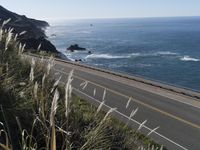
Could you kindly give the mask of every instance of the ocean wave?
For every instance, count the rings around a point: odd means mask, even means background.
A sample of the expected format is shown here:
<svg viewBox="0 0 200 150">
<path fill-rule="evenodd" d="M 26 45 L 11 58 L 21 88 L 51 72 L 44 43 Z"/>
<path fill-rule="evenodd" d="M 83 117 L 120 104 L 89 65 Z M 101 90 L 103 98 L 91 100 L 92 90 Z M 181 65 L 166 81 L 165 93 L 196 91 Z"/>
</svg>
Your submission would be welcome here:
<svg viewBox="0 0 200 150">
<path fill-rule="evenodd" d="M 63 52 L 63 53 L 67 58 L 68 59 L 71 61 L 75 61 L 74 57 L 73 59 L 71 55 L 71 54 Z"/>
<path fill-rule="evenodd" d="M 159 51 L 154 54 L 156 55 L 179 55 L 177 53 L 168 51 Z"/>
<path fill-rule="evenodd" d="M 168 51 L 157 51 L 159 52 L 147 53 L 132 53 L 131 56 L 135 56 L 146 57 L 153 57 L 166 56 L 166 57 L 169 56 L 175 56 L 179 54 L 177 53 L 176 53 Z"/>
<path fill-rule="evenodd" d="M 158 51 L 160 52 L 150 53 L 133 53 L 121 55 L 104 54 L 93 54 L 86 56 L 86 59 L 95 59 L 93 58 L 100 59 L 120 59 L 127 58 L 142 57 L 152 57 L 159 56 L 163 55 L 161 56 L 166 55 L 166 56 L 169 55 L 178 55 L 178 54 L 173 52 L 167 51 Z"/>
<path fill-rule="evenodd" d="M 82 55 L 81 52 L 77 51 L 77 52 L 72 53 L 74 54 L 69 53 L 65 53 L 65 54 L 70 60 L 74 61 L 76 59 L 80 59 L 84 60 L 91 59 L 127 59 L 132 58 L 145 57 L 143 58 L 150 57 L 157 57 L 166 56 L 164 57 L 173 56 L 177 56 L 178 54 L 173 52 L 167 51 L 160 51 L 152 53 L 140 53 L 138 52 L 126 54 L 119 55 L 121 54 L 113 55 L 108 53 L 100 54 L 96 53 L 88 55 L 84 51 Z M 187 59 L 189 58 L 184 58 Z M 195 61 L 194 59 L 193 61 Z"/>
<path fill-rule="evenodd" d="M 192 61 L 196 62 L 200 61 L 200 59 L 189 57 L 191 56 L 184 56 L 179 59 L 182 61 Z"/>
<path fill-rule="evenodd" d="M 152 67 L 154 65 L 150 64 L 145 64 L 139 63 L 141 64 L 137 64 L 136 67 L 144 68 L 145 66 L 145 68 L 148 67 Z"/>
<path fill-rule="evenodd" d="M 68 56 L 67 58 L 71 61 L 75 61 L 76 60 Z"/>
<path fill-rule="evenodd" d="M 101 58 L 102 59 L 118 59 L 129 58 L 132 56 L 130 55 L 118 55 L 104 54 L 92 54 L 87 56 L 86 55 L 86 59 L 90 58 L 91 59 L 97 58 L 97 59 Z"/>
<path fill-rule="evenodd" d="M 143 54 L 139 53 L 132 53 L 128 56 L 132 57 L 130 56 L 141 56 Z"/>
</svg>

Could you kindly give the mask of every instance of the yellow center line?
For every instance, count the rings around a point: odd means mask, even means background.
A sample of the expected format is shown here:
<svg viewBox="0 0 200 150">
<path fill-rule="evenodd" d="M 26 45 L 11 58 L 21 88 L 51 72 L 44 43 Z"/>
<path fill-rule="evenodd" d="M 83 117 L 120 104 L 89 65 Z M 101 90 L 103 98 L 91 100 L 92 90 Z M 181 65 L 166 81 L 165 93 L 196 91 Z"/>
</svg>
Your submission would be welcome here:
<svg viewBox="0 0 200 150">
<path fill-rule="evenodd" d="M 190 126 L 195 128 L 200 129 L 200 125 L 198 125 L 196 124 L 181 118 L 169 113 L 159 109 L 146 103 L 140 101 L 140 100 L 133 99 L 131 100 L 139 104 L 155 111 L 165 115 L 166 116 L 170 117 L 174 119 L 184 123 Z M 123 94 L 111 89 L 109 89 L 99 84 L 95 83 L 91 81 L 89 81 L 81 77 L 74 75 L 72 75 L 78 79 L 85 81 L 87 81 L 96 86 L 101 87 L 101 88 L 106 89 L 111 92 L 118 95 L 126 98 L 128 99 L 132 96 L 128 96 L 124 94 Z M 54 70 L 61 73 L 68 75 L 69 74 L 63 71 L 59 70 L 58 70 L 54 68 L 53 70 Z"/>
</svg>

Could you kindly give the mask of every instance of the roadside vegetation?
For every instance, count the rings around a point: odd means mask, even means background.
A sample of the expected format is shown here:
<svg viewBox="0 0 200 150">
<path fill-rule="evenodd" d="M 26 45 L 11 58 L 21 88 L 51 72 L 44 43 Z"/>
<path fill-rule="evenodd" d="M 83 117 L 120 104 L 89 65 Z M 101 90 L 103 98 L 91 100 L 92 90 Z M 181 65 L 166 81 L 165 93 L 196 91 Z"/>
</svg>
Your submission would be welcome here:
<svg viewBox="0 0 200 150">
<path fill-rule="evenodd" d="M 146 150 L 163 149 L 163 147 L 155 143 L 147 137 L 139 133 L 139 130 L 143 127 L 144 123 L 142 123 L 138 130 L 132 130 L 125 124 L 111 117 L 111 113 L 116 110 L 113 108 L 106 112 L 102 111 L 103 101 L 97 108 L 84 100 L 74 95 L 73 94 L 73 88 L 71 84 L 73 79 L 73 69 L 70 73 L 64 86 L 59 85 L 60 79 L 52 81 L 50 72 L 54 64 L 54 60 L 52 56 L 48 60 L 40 59 L 42 60 L 29 59 L 24 55 L 22 55 L 25 45 L 20 44 L 17 40 L 17 35 L 13 34 L 13 29 L 4 30 L 3 26 L 10 20 L 6 20 L 0 28 L 0 149 L 9 150 L 15 150 L 19 149 L 24 150 L 57 150 L 92 150 L 96 149 L 107 150 L 111 149 L 132 150 Z M 137 110 L 134 110 L 131 117 L 133 117 Z M 41 65 L 45 63 L 47 65 Z"/>
</svg>

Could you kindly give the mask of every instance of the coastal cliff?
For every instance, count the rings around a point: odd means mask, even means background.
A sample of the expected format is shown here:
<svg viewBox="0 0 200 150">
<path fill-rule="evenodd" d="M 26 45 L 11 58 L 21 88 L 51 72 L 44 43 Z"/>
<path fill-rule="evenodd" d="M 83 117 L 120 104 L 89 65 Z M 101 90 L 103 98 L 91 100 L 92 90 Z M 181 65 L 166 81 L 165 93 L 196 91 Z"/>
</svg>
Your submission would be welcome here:
<svg viewBox="0 0 200 150">
<path fill-rule="evenodd" d="M 45 21 L 38 20 L 29 18 L 24 15 L 19 15 L 4 8 L 5 7 L 0 6 L 0 24 L 2 24 L 4 20 L 6 20 L 11 19 L 8 24 L 6 24 L 4 28 L 9 29 L 7 28 L 11 28 L 15 29 L 12 31 L 17 34 L 18 32 L 18 34 L 24 31 L 26 31 L 26 33 L 18 36 L 18 40 L 22 43 L 26 43 L 26 45 L 25 49 L 37 49 L 37 48 L 41 43 L 41 47 L 40 49 L 47 52 L 51 52 L 53 53 L 60 54 L 56 49 L 56 48 L 51 42 L 46 39 L 47 38 L 44 29 L 50 25 Z"/>
</svg>

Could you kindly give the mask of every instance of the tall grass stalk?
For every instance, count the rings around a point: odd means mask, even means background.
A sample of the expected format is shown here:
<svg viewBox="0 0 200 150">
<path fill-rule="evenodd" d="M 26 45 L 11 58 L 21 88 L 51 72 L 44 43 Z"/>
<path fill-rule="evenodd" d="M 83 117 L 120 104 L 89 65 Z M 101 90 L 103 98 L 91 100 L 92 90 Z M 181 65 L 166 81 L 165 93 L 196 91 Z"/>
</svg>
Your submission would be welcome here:
<svg viewBox="0 0 200 150">
<path fill-rule="evenodd" d="M 111 108 L 106 114 L 101 122 L 102 124 L 105 120 L 106 122 L 106 120 L 111 113 L 117 110 L 117 108 Z"/>
<path fill-rule="evenodd" d="M 54 58 L 51 54 L 51 56 L 48 61 L 47 70 L 46 75 L 47 73 L 47 77 L 50 73 L 50 71 L 53 66 L 54 66 L 55 62 Z"/>
<path fill-rule="evenodd" d="M 3 30 L 1 26 L 0 28 L 0 43 L 2 40 L 3 34 Z"/>
<path fill-rule="evenodd" d="M 134 111 L 133 109 L 129 116 L 128 120 L 125 126 L 126 127 L 127 127 L 132 118 L 135 116 L 138 111 L 138 109 L 137 107 Z"/>
<path fill-rule="evenodd" d="M 66 119 L 68 117 L 69 109 L 70 101 L 71 97 L 72 87 L 71 85 L 72 83 L 74 70 L 71 70 L 69 74 L 67 82 L 65 86 L 65 113 Z"/>
<path fill-rule="evenodd" d="M 84 86 L 86 83 L 86 81 L 85 81 L 81 83 L 80 82 L 80 87 Z"/>
<path fill-rule="evenodd" d="M 102 96 L 102 101 L 98 108 L 77 97 L 72 94 L 73 89 L 72 84 L 74 71 L 73 70 L 69 73 L 66 85 L 63 87 L 59 84 L 61 77 L 56 81 L 52 80 L 51 68 L 55 65 L 55 60 L 52 56 L 48 59 L 37 61 L 28 57 L 27 60 L 23 54 L 23 52 L 26 46 L 21 44 L 17 40 L 18 35 L 23 35 L 26 33 L 13 34 L 11 28 L 7 30 L 0 27 L 0 36 L 2 35 L 3 42 L 0 41 L 1 60 L 0 67 L 0 101 L 2 104 L 2 109 L 5 108 L 6 114 L 1 111 L 2 118 L 7 118 L 7 122 L 5 119 L 0 120 L 6 127 L 2 126 L 0 129 L 0 134 L 5 136 L 0 138 L 0 148 L 7 149 L 19 149 L 28 150 L 41 149 L 54 150 L 58 149 L 65 150 L 79 149 L 83 150 L 106 149 L 104 150 L 120 148 L 124 150 L 127 149 L 138 149 L 143 146 L 147 147 L 144 141 L 140 139 L 136 130 L 132 131 L 128 126 L 124 128 L 124 123 L 112 118 L 111 114 L 116 111 L 116 108 L 111 108 L 107 113 L 102 109 L 105 104 L 107 89 L 104 89 Z M 89 81 L 85 81 L 79 85 L 84 90 L 88 85 Z M 131 119 L 136 114 L 137 109 L 132 111 L 129 117 Z M 146 122 L 144 121 L 137 130 L 140 130 Z M 150 130 L 149 135 L 159 128 L 157 128 Z M 96 87 L 93 92 L 94 97 L 96 94 Z M 47 63 L 47 67 L 40 64 Z M 130 106 L 127 101 L 126 107 Z"/>
<path fill-rule="evenodd" d="M 6 38 L 5 47 L 5 52 L 8 48 L 8 44 L 9 44 L 11 40 L 13 35 L 12 31 L 14 30 L 12 29 L 11 28 L 8 32 L 8 34 Z"/>
<path fill-rule="evenodd" d="M 40 43 L 37 49 L 39 51 L 41 48 L 42 43 Z"/>
<path fill-rule="evenodd" d="M 24 43 L 21 49 L 21 53 L 23 53 L 26 46 L 26 42 L 25 45 Z"/>
<path fill-rule="evenodd" d="M 159 126 L 155 128 L 150 131 L 147 135 L 148 136 L 149 136 L 153 133 L 160 128 Z"/>
<path fill-rule="evenodd" d="M 94 88 L 93 95 L 95 98 L 96 94 L 96 88 Z"/>
<path fill-rule="evenodd" d="M 58 85 L 62 77 L 61 75 L 54 84 L 52 88 L 51 92 L 51 94 L 54 90 Z"/>
<path fill-rule="evenodd" d="M 3 21 L 3 23 L 1 27 L 3 28 L 3 27 L 11 21 L 11 18 L 8 19 Z"/>
<path fill-rule="evenodd" d="M 35 60 L 36 59 L 32 58 L 31 65 L 31 70 L 29 76 L 31 82 L 35 81 L 34 80 L 34 72 L 35 64 Z"/>
<path fill-rule="evenodd" d="M 19 43 L 19 47 L 18 54 L 21 54 L 22 52 L 22 45 L 23 44 Z"/>
<path fill-rule="evenodd" d="M 3 126 L 3 129 L 0 130 L 0 137 L 2 137 L 0 138 L 5 137 L 5 144 L 0 143 L 0 148 L 7 150 L 11 150 L 12 148 L 12 142 L 11 138 L 10 131 L 7 121 L 5 117 L 4 111 L 2 105 L 0 106 L 4 121 L 5 121 L 6 126 L 4 126 L 4 125 L 1 121 L 1 126 Z M 7 131 L 9 132 L 6 132 Z M 4 133 L 4 136 L 3 135 Z"/>
<path fill-rule="evenodd" d="M 147 120 L 146 120 L 142 122 L 137 130 L 138 130 L 138 131 L 142 129 L 143 126 L 144 128 L 144 126 L 147 122 Z"/>
<path fill-rule="evenodd" d="M 23 31 L 18 34 L 21 36 L 27 33 L 27 31 Z"/>
<path fill-rule="evenodd" d="M 18 34 L 15 34 L 14 38 L 14 42 L 17 42 Z"/>
<path fill-rule="evenodd" d="M 83 87 L 82 88 L 83 91 L 87 86 L 88 84 L 88 81 L 85 81 L 85 83 Z"/>
<path fill-rule="evenodd" d="M 55 117 L 56 111 L 58 106 L 57 105 L 59 97 L 59 93 L 57 89 L 56 88 L 52 103 L 50 115 L 50 119 L 51 131 L 51 150 L 56 150 L 56 134 L 55 121 Z"/>
<path fill-rule="evenodd" d="M 132 98 L 131 96 L 127 102 L 126 106 L 126 110 L 129 106 L 132 99 Z"/>
<path fill-rule="evenodd" d="M 50 124 L 52 127 L 54 123 L 55 125 L 55 116 L 58 105 L 59 93 L 57 89 L 56 88 L 54 95 L 51 107 L 50 116 Z"/>
<path fill-rule="evenodd" d="M 106 96 L 106 91 L 108 90 L 104 89 L 102 100 L 104 101 Z"/>
<path fill-rule="evenodd" d="M 38 99 L 38 82 L 36 81 L 34 85 L 34 95 L 35 99 Z"/>
<path fill-rule="evenodd" d="M 46 73 L 45 72 L 42 78 L 42 90 L 44 90 L 45 86 Z"/>
<path fill-rule="evenodd" d="M 96 110 L 96 115 L 95 116 L 98 114 L 104 105 L 105 103 L 105 101 L 102 101 L 98 107 L 97 112 Z"/>
</svg>

